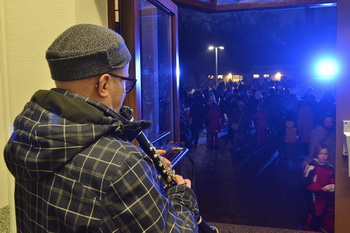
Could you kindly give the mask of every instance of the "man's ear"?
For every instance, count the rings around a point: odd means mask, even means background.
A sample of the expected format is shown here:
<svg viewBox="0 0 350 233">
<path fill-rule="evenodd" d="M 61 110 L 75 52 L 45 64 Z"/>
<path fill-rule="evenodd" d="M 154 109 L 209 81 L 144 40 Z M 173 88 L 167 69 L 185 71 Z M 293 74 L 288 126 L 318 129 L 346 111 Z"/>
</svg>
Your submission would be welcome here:
<svg viewBox="0 0 350 233">
<path fill-rule="evenodd" d="M 98 96 L 104 98 L 108 97 L 109 94 L 107 86 L 108 82 L 111 77 L 107 74 L 104 74 L 99 77 L 97 82 L 96 85 L 97 92 Z"/>
</svg>

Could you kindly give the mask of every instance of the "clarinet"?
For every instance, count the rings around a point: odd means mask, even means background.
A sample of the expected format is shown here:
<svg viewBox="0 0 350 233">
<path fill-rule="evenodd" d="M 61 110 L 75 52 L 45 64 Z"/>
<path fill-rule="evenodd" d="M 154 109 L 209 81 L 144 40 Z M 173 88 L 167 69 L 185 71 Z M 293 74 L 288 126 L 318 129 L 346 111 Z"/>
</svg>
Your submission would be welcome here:
<svg viewBox="0 0 350 233">
<path fill-rule="evenodd" d="M 152 144 L 147 138 L 143 132 L 141 132 L 137 135 L 136 139 L 140 146 L 143 150 L 152 160 L 159 173 L 162 177 L 164 180 L 164 188 L 166 189 L 177 184 L 174 180 L 175 172 L 172 168 L 171 170 L 168 166 L 157 152 L 155 147 Z M 199 216 L 199 219 L 197 219 L 198 228 L 200 233 L 219 233 L 218 229 L 215 227 L 210 226 L 203 220 L 201 216 Z"/>
<path fill-rule="evenodd" d="M 147 138 L 143 132 L 141 131 L 135 138 L 138 143 L 143 150 L 152 160 L 158 172 L 162 177 L 164 180 L 163 185 L 165 189 L 166 189 L 172 186 L 176 185 L 176 183 L 174 179 L 175 173 L 175 171 L 166 164 L 162 158 L 157 152 L 155 147 L 152 144 Z M 209 225 L 203 220 L 201 216 L 198 216 L 200 217 L 196 220 L 198 225 L 199 233 L 219 233 L 219 230 L 215 227 L 213 227 Z M 122 116 L 131 121 L 135 121 L 131 114 L 131 111 L 124 111 L 120 113 Z"/>
</svg>

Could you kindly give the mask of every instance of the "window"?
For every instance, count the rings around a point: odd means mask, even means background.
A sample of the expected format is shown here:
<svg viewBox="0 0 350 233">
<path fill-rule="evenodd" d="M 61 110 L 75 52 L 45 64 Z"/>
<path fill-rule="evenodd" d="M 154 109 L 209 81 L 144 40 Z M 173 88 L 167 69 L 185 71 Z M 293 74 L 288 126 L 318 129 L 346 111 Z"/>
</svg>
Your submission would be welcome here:
<svg viewBox="0 0 350 233">
<path fill-rule="evenodd" d="M 174 132 L 173 119 L 174 97 L 173 88 L 173 78 L 174 76 L 172 68 L 172 53 L 171 46 L 172 42 L 171 31 L 171 18 L 167 12 L 146 0 L 140 0 L 139 4 L 140 26 L 140 43 L 141 65 L 141 90 L 142 117 L 153 122 L 151 129 L 147 130 L 147 134 L 150 139 L 157 137 L 162 132 Z"/>
</svg>

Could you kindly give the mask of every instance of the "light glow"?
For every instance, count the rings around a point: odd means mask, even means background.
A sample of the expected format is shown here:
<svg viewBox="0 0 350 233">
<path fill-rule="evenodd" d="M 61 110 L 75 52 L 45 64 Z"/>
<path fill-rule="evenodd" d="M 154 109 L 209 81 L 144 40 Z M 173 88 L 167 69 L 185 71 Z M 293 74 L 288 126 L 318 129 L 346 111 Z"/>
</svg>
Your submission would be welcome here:
<svg viewBox="0 0 350 233">
<path fill-rule="evenodd" d="M 335 59 L 331 58 L 325 58 L 320 60 L 316 63 L 315 70 L 317 77 L 324 80 L 329 80 L 335 78 L 338 74 L 339 68 L 338 63 Z"/>
<path fill-rule="evenodd" d="M 274 76 L 274 80 L 277 81 L 281 81 L 282 74 L 279 72 L 277 72 Z"/>
</svg>

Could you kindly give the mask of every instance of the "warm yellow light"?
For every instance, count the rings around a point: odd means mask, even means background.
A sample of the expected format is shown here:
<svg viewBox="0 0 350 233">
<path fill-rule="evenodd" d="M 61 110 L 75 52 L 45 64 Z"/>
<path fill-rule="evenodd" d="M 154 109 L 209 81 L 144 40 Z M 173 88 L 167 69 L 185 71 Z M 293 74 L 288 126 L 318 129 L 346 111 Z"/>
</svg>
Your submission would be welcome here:
<svg viewBox="0 0 350 233">
<path fill-rule="evenodd" d="M 223 79 L 223 75 L 218 75 L 218 79 Z"/>
<path fill-rule="evenodd" d="M 269 78 L 270 75 L 268 74 L 264 74 L 263 77 L 265 78 Z"/>
<path fill-rule="evenodd" d="M 260 75 L 258 74 L 253 74 L 253 78 L 256 79 L 260 77 Z"/>
<path fill-rule="evenodd" d="M 274 75 L 275 81 L 281 81 L 282 74 L 279 72 L 278 72 Z"/>
<path fill-rule="evenodd" d="M 242 80 L 243 76 L 241 75 L 233 75 L 232 77 L 232 81 L 235 82 L 240 82 L 238 81 Z"/>
<path fill-rule="evenodd" d="M 214 46 L 209 46 L 208 48 L 209 50 L 213 50 L 214 48 Z"/>
<path fill-rule="evenodd" d="M 224 81 L 227 82 L 231 80 L 232 80 L 232 73 L 228 73 L 224 78 L 225 78 Z"/>
</svg>

